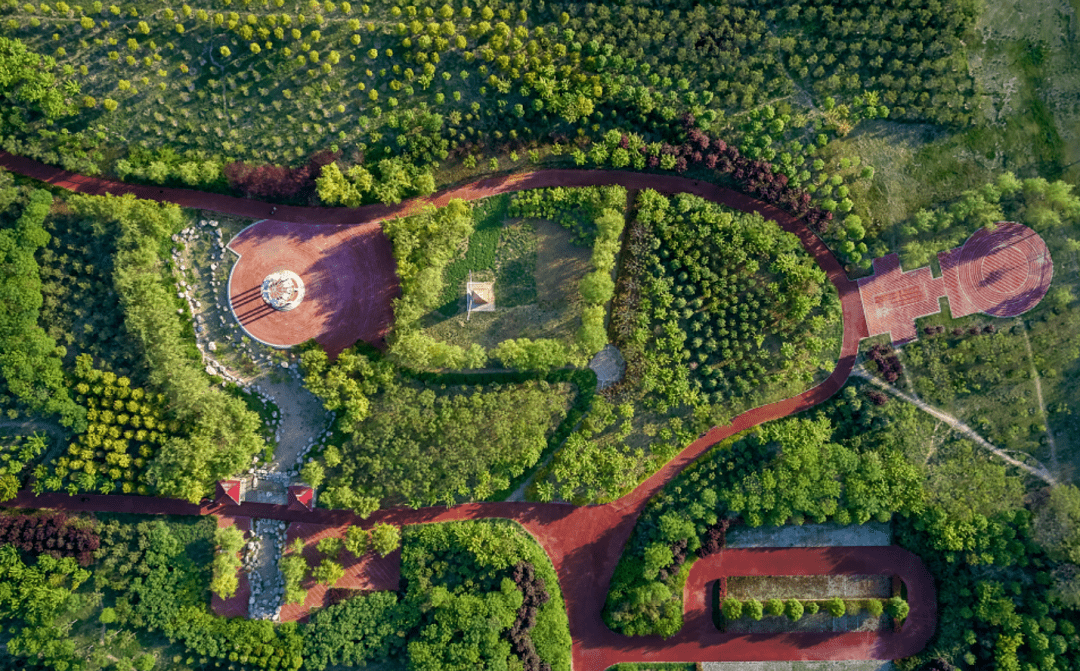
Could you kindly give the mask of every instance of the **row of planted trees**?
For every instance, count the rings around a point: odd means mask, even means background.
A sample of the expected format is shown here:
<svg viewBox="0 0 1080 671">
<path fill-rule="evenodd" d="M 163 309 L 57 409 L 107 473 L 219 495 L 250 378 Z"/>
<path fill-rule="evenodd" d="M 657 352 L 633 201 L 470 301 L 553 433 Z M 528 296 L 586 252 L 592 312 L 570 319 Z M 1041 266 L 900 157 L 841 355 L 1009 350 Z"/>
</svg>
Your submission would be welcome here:
<svg viewBox="0 0 1080 671">
<path fill-rule="evenodd" d="M 847 614 L 854 615 L 864 612 L 871 617 L 879 617 L 886 612 L 898 623 L 903 622 L 911 608 L 902 597 L 897 596 L 889 599 L 844 599 L 837 597 L 825 600 L 787 599 L 771 598 L 763 602 L 753 598 L 743 600 L 733 597 L 728 597 L 723 600 L 721 608 L 724 625 L 742 618 L 753 621 L 760 621 L 765 616 L 779 617 L 784 616 L 793 622 L 797 622 L 805 615 L 814 615 L 822 611 L 835 618 L 841 617 Z"/>
<path fill-rule="evenodd" d="M 315 545 L 316 552 L 306 551 L 305 539 L 298 538 L 290 545 L 289 551 L 281 556 L 278 566 L 284 578 L 284 590 L 283 603 L 288 604 L 303 604 L 306 598 L 309 579 L 327 587 L 333 587 L 347 573 L 343 563 L 354 563 L 360 560 L 370 551 L 385 557 L 400 547 L 402 534 L 397 527 L 387 524 L 377 524 L 371 529 L 363 529 L 358 526 L 350 526 L 343 537 L 328 536 L 319 540 Z M 342 556 L 342 550 L 351 556 L 351 560 Z"/>
</svg>

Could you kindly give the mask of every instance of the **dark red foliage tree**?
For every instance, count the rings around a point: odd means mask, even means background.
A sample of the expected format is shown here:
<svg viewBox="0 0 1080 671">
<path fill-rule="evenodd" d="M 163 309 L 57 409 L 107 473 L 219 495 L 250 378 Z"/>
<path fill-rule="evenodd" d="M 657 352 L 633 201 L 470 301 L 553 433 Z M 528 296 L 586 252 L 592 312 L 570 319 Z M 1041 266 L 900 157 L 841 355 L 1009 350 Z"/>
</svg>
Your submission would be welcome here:
<svg viewBox="0 0 1080 671">
<path fill-rule="evenodd" d="M 888 396 L 881 391 L 873 390 L 868 390 L 866 393 L 867 397 L 875 404 L 873 405 L 882 406 L 888 402 Z"/>
<path fill-rule="evenodd" d="M 879 344 L 872 347 L 869 352 L 869 357 L 877 364 L 879 371 L 887 381 L 891 383 L 896 381 L 903 373 L 903 368 L 897 353 L 888 345 Z"/>
<path fill-rule="evenodd" d="M 512 577 L 515 584 L 522 593 L 523 601 L 514 623 L 507 633 L 514 654 L 521 660 L 524 671 L 551 671 L 550 664 L 540 659 L 529 631 L 535 626 L 537 612 L 550 598 L 543 579 L 536 576 L 533 565 L 528 562 L 520 562 L 514 566 Z"/>
<path fill-rule="evenodd" d="M 93 530 L 69 522 L 63 513 L 55 513 L 46 515 L 34 516 L 28 515 L 0 516 L 0 543 L 12 544 L 20 551 L 35 555 L 46 554 L 56 557 L 76 557 L 81 566 L 88 566 L 93 560 L 94 551 L 100 547 L 100 540 Z"/>
<path fill-rule="evenodd" d="M 697 551 L 698 556 L 702 558 L 711 555 L 720 553 L 725 546 L 726 542 L 726 532 L 731 524 L 731 520 L 727 519 L 722 519 L 716 524 L 707 527 L 701 546 Z"/>
<path fill-rule="evenodd" d="M 270 165 L 253 166 L 242 162 L 231 163 L 225 166 L 224 173 L 231 187 L 249 197 L 282 200 L 286 200 L 313 195 L 315 188 L 315 182 L 324 166 L 336 160 L 340 154 L 327 151 L 323 151 L 312 155 L 307 164 L 296 168 Z"/>
</svg>

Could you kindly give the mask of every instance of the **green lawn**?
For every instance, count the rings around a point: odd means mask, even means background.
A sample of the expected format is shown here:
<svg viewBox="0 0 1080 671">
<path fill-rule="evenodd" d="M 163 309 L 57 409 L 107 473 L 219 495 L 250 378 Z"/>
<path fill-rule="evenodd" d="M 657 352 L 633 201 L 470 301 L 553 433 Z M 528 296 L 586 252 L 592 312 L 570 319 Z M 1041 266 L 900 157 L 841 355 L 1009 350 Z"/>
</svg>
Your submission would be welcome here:
<svg viewBox="0 0 1080 671">
<path fill-rule="evenodd" d="M 441 341 L 467 348 L 475 343 L 489 350 L 508 338 L 553 338 L 571 345 L 581 324 L 582 302 L 578 294 L 578 283 L 589 270 L 590 248 L 573 245 L 571 232 L 549 221 L 510 218 L 506 212 L 510 196 L 499 196 L 474 204 L 475 229 L 465 246 L 444 271 L 445 286 L 442 306 L 427 315 L 423 324 L 426 335 Z M 471 270 L 474 282 L 494 282 L 495 312 L 474 312 L 466 318 L 465 285 Z"/>
</svg>

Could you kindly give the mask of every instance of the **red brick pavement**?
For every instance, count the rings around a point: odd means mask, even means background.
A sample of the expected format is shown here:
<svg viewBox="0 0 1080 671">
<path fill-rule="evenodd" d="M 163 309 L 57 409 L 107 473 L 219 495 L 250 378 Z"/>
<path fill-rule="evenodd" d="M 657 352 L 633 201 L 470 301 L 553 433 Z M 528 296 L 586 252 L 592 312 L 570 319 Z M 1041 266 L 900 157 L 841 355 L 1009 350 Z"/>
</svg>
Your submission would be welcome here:
<svg viewBox="0 0 1080 671">
<path fill-rule="evenodd" d="M 215 594 L 211 593 L 211 608 L 215 614 L 224 617 L 247 617 L 250 593 L 250 584 L 246 572 L 241 568 L 238 572 L 239 585 L 236 593 L 228 599 L 222 599 Z M 220 515 L 217 519 L 218 529 L 234 525 L 245 533 L 245 537 L 249 537 L 251 530 L 251 517 L 237 517 L 226 515 Z"/>
<path fill-rule="evenodd" d="M 352 210 L 279 206 L 275 219 L 300 223 L 361 223 L 408 212 L 429 201 L 441 204 L 454 197 L 473 199 L 510 191 L 551 186 L 578 186 L 620 184 L 632 189 L 653 188 L 666 193 L 687 192 L 745 211 L 757 211 L 795 234 L 838 290 L 842 306 L 844 327 L 841 355 L 835 370 L 822 384 L 793 397 L 745 412 L 723 427 L 715 427 L 688 447 L 628 495 L 605 506 L 576 507 L 563 504 L 513 503 L 474 503 L 445 508 L 378 510 L 364 525 L 382 522 L 400 525 L 495 517 L 517 520 L 542 545 L 555 566 L 567 606 L 573 645 L 574 668 L 580 671 L 601 671 L 614 662 L 661 658 L 670 661 L 714 661 L 716 652 L 708 641 L 676 645 L 655 639 L 622 637 L 609 630 L 599 617 L 611 576 L 635 522 L 646 502 L 680 471 L 721 440 L 762 423 L 795 414 L 821 403 L 842 388 L 853 367 L 860 339 L 868 335 L 857 283 L 850 281 L 824 243 L 801 222 L 777 208 L 722 187 L 675 176 L 612 171 L 554 170 L 486 179 L 397 206 L 369 206 Z M 338 526 L 363 522 L 347 510 L 293 511 L 284 506 L 246 502 L 238 507 L 214 503 L 199 507 L 185 502 L 128 496 L 89 496 L 77 498 L 59 494 L 34 495 L 24 491 L 7 505 L 75 510 L 100 510 L 170 514 L 230 514 Z M 157 190 L 84 178 L 27 160 L 0 154 L 0 164 L 49 182 L 88 192 L 130 192 L 145 197 L 253 217 L 265 216 L 266 205 L 220 195 L 181 190 Z M 743 656 L 762 660 L 832 659 L 843 653 L 824 645 L 805 651 L 797 640 L 782 636 L 758 636 L 747 641 Z M 930 613 L 936 598 L 932 585 L 912 583 L 909 599 L 922 605 L 919 612 Z M 918 650 L 928 641 L 932 629 L 905 626 L 906 644 L 891 649 Z M 864 645 L 856 654 L 876 654 Z M 887 652 L 883 644 L 874 649 Z"/>
<path fill-rule="evenodd" d="M 945 294 L 942 278 L 934 278 L 929 266 L 908 272 L 901 271 L 898 255 L 894 253 L 873 260 L 874 275 L 857 280 L 869 336 L 889 334 L 894 345 L 903 345 L 916 339 L 915 319 L 940 312 L 939 297 Z"/>
<path fill-rule="evenodd" d="M 975 232 L 961 247 L 938 254 L 952 317 L 963 317 L 978 312 L 997 317 L 1015 317 L 1033 308 L 1045 295 L 1052 281 L 1053 265 L 1045 242 L 1034 230 L 1014 222 L 998 222 L 993 230 L 982 228 Z"/>
<path fill-rule="evenodd" d="M 308 594 L 303 604 L 285 604 L 281 610 L 281 621 L 307 621 L 310 610 L 323 607 L 342 596 L 341 591 L 395 591 L 399 588 L 401 551 L 397 550 L 384 558 L 369 548 L 363 556 L 358 558 L 345 550 L 341 551 L 338 560 L 345 570 L 345 576 L 335 583 L 331 589 L 309 577 L 302 583 Z M 288 549 L 296 538 L 304 539 L 305 545 L 303 554 L 310 567 L 316 567 L 323 559 L 316 547 L 318 541 L 328 537 L 344 538 L 348 526 L 331 526 L 301 522 L 295 522 L 289 525 L 286 534 L 286 552 L 292 552 Z"/>
<path fill-rule="evenodd" d="M 230 274 L 229 289 L 230 305 L 237 320 L 253 338 L 274 346 L 290 347 L 315 338 L 333 357 L 359 340 L 375 343 L 384 340 L 393 316 L 392 300 L 400 294 L 390 242 L 377 222 L 355 225 L 292 224 L 280 221 L 263 220 L 245 229 L 227 244 L 239 257 Z M 298 273 L 305 285 L 305 298 L 294 310 L 277 312 L 262 300 L 260 288 L 267 274 L 286 269 Z"/>
<path fill-rule="evenodd" d="M 998 222 L 993 230 L 980 228 L 960 247 L 937 254 L 943 277 L 934 278 L 929 266 L 906 272 L 901 272 L 898 255 L 892 254 L 873 260 L 875 275 L 857 280 L 870 337 L 890 333 L 893 345 L 903 345 L 916 339 L 915 319 L 940 312 L 939 297 L 947 296 L 952 318 L 958 318 L 979 312 L 996 317 L 1015 317 L 1033 308 L 1045 295 L 1052 281 L 1053 265 L 1045 241 L 1031 228 L 1012 222 Z"/>
</svg>

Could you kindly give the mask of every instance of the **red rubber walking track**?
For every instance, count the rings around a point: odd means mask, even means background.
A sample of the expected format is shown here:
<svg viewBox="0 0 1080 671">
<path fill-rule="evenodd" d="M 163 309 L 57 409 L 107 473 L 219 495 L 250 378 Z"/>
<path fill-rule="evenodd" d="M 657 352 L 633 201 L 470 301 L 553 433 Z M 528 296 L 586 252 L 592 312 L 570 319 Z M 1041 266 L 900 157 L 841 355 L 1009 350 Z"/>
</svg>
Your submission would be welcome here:
<svg viewBox="0 0 1080 671">
<path fill-rule="evenodd" d="M 850 281 L 824 243 L 801 222 L 781 210 L 729 189 L 676 176 L 593 170 L 550 170 L 490 178 L 394 206 L 374 205 L 351 210 L 278 206 L 274 220 L 302 223 L 358 224 L 409 213 L 429 203 L 441 205 L 453 198 L 472 200 L 500 193 L 553 186 L 621 185 L 631 189 L 651 188 L 666 193 L 686 192 L 744 211 L 758 212 L 795 234 L 837 288 L 843 308 L 843 342 L 837 367 L 823 383 L 796 396 L 745 412 L 725 426 L 711 429 L 625 497 L 603 506 L 506 502 L 464 504 L 447 508 L 379 510 L 365 521 L 345 510 L 292 511 L 285 506 L 257 503 L 196 505 L 176 500 L 120 495 L 72 497 L 54 493 L 36 496 L 24 491 L 7 506 L 72 510 L 194 515 L 219 514 L 331 525 L 389 523 L 399 525 L 496 517 L 517 520 L 538 540 L 554 564 L 566 602 L 573 644 L 574 668 L 578 671 L 601 671 L 618 662 L 671 661 L 892 659 L 917 653 L 930 640 L 936 623 L 936 597 L 931 576 L 919 558 L 899 548 L 815 548 L 760 551 L 727 550 L 718 557 L 697 562 L 686 592 L 687 626 L 672 639 L 620 636 L 603 625 L 601 614 L 611 576 L 635 522 L 648 500 L 688 465 L 721 440 L 762 423 L 795 414 L 825 401 L 842 387 L 854 366 L 859 341 L 868 333 L 856 282 Z M 768 573 L 883 573 L 899 575 L 907 586 L 911 613 L 901 632 L 761 635 L 724 635 L 707 626 L 705 582 L 726 572 L 747 570 L 746 566 Z M 82 193 L 132 193 L 136 196 L 249 217 L 267 217 L 271 206 L 254 201 L 181 189 L 162 189 L 89 178 L 0 152 L 0 167 Z"/>
</svg>

